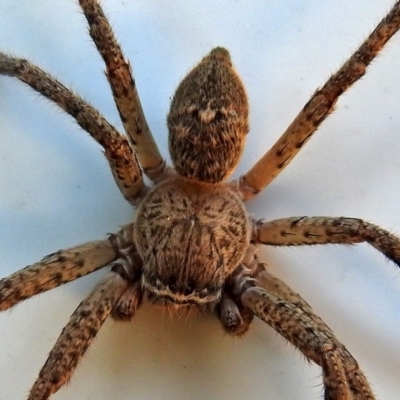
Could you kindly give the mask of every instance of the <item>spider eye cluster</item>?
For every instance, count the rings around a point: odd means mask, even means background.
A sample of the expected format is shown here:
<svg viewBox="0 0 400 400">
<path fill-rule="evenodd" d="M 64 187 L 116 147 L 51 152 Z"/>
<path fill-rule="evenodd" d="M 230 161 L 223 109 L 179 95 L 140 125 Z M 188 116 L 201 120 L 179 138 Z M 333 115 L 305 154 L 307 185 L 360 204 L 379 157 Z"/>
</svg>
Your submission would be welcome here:
<svg viewBox="0 0 400 400">
<path fill-rule="evenodd" d="M 249 226 L 247 213 L 242 202 L 228 187 L 220 185 L 208 185 L 177 176 L 159 184 L 145 197 L 137 212 L 134 231 L 134 240 L 139 254 L 143 262 L 142 286 L 153 300 L 160 299 L 178 304 L 193 304 L 202 305 L 218 302 L 226 278 L 237 266 L 243 258 L 249 245 Z"/>
<path fill-rule="evenodd" d="M 188 296 L 194 292 L 196 290 L 191 285 L 189 282 L 186 286 L 182 288 L 182 293 L 186 296 Z M 175 282 L 177 281 L 173 280 L 168 286 L 171 292 L 172 291 L 174 293 L 179 293 L 180 291 L 177 284 Z M 193 283 L 192 284 L 193 286 Z"/>
</svg>

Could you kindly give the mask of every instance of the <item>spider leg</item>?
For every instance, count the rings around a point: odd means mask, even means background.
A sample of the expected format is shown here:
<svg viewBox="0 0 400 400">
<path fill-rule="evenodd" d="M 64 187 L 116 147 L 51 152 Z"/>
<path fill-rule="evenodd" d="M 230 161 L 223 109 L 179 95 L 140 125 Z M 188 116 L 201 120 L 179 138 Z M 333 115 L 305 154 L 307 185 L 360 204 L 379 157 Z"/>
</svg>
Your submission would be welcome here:
<svg viewBox="0 0 400 400">
<path fill-rule="evenodd" d="M 35 295 L 54 288 L 88 274 L 104 267 L 117 258 L 122 249 L 132 246 L 132 225 L 126 225 L 116 234 L 109 235 L 109 239 L 89 242 L 66 250 L 60 250 L 45 257 L 39 262 L 14 273 L 10 276 L 0 280 L 0 311 L 4 311 L 22 301 Z"/>
<path fill-rule="evenodd" d="M 80 0 L 80 4 L 88 22 L 89 26 L 89 32 L 106 65 L 106 74 L 112 90 L 115 102 L 125 129 L 130 139 L 138 158 L 139 162 L 147 176 L 151 179 L 155 180 L 160 177 L 165 170 L 165 161 L 162 157 L 148 125 L 141 105 L 135 82 L 129 62 L 125 59 L 120 46 L 117 41 L 110 25 L 100 5 L 97 0 Z"/>
<path fill-rule="evenodd" d="M 340 217 L 294 217 L 290 218 L 279 219 L 267 222 L 260 221 L 254 222 L 253 237 L 253 241 L 264 244 L 278 246 L 289 246 L 304 245 L 336 243 L 343 244 L 352 244 L 356 243 L 367 242 L 399 266 L 400 266 L 400 239 L 394 235 L 376 225 L 364 221 L 360 219 Z"/>
<path fill-rule="evenodd" d="M 256 269 L 253 274 L 258 284 L 264 289 L 290 302 L 294 305 L 305 311 L 314 322 L 316 326 L 319 326 L 322 330 L 331 332 L 332 336 L 334 333 L 312 309 L 310 305 L 297 293 L 292 290 L 285 282 L 274 276 L 267 271 L 267 266 L 262 263 L 258 263 Z M 342 351 L 345 353 L 348 360 L 352 360 L 354 367 L 346 370 L 346 375 L 353 393 L 360 400 L 372 395 L 368 382 L 361 370 L 359 369 L 356 361 L 350 353 L 342 345 Z"/>
<path fill-rule="evenodd" d="M 359 368 L 357 362 L 343 345 L 337 340 L 332 331 L 301 297 L 290 289 L 285 283 L 269 274 L 263 265 L 259 264 L 251 277 L 239 273 L 235 279 L 235 292 L 241 304 L 269 325 L 297 348 L 310 360 L 321 366 L 323 370 L 323 378 L 325 389 L 325 400 L 371 400 L 375 398 L 365 377 Z"/>
<path fill-rule="evenodd" d="M 81 127 L 91 135 L 103 148 L 115 180 L 124 197 L 133 205 L 145 191 L 142 174 L 135 155 L 130 147 L 127 139 L 123 136 L 111 125 L 102 116 L 96 109 L 41 69 L 26 60 L 12 57 L 0 52 L 0 74 L 14 77 L 27 84 L 33 89 L 54 102 L 61 108 L 73 117 Z"/>
<path fill-rule="evenodd" d="M 364 75 L 368 66 L 387 42 L 397 31 L 400 27 L 400 1 L 397 1 L 391 10 L 359 48 L 341 68 L 329 78 L 322 88 L 318 89 L 282 135 L 269 151 L 244 175 L 240 178 L 239 182 L 232 182 L 232 186 L 237 186 L 244 199 L 248 200 L 254 197 L 270 183 L 290 162 L 297 154 L 329 114 L 333 111 L 339 96 Z"/>
<path fill-rule="evenodd" d="M 96 285 L 94 289 L 78 307 L 74 312 L 66 326 L 59 337 L 29 394 L 28 400 L 45 400 L 67 383 L 71 377 L 80 360 L 86 351 L 104 322 L 112 310 L 118 300 L 127 288 L 130 283 L 118 273 L 112 271 Z"/>
</svg>

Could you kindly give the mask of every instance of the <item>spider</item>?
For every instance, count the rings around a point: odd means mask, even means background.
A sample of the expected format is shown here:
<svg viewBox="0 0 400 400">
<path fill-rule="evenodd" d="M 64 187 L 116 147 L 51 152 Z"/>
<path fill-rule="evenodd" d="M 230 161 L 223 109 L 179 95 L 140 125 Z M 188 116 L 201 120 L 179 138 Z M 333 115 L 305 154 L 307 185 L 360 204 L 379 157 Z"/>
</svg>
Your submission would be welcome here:
<svg viewBox="0 0 400 400">
<path fill-rule="evenodd" d="M 271 276 L 259 261 L 254 248 L 256 242 L 267 244 L 305 244 L 325 242 L 327 235 L 334 242 L 352 243 L 366 237 L 358 237 L 363 230 L 373 244 L 397 262 L 398 239 L 374 226 L 354 219 L 324 220 L 323 231 L 311 232 L 322 221 L 303 217 L 278 222 L 284 225 L 275 230 L 275 224 L 254 220 L 245 213 L 240 198 L 247 200 L 269 183 L 263 171 L 274 172 L 283 169 L 282 161 L 288 163 L 289 159 L 283 157 L 287 146 L 275 153 L 279 161 L 266 157 L 272 164 L 272 168 L 253 169 L 240 180 L 223 186 L 217 182 L 224 180 L 237 161 L 236 145 L 247 132 L 247 106 L 242 86 L 230 64 L 230 59 L 226 50 L 219 48 L 213 50 L 197 68 L 208 73 L 216 66 L 226 74 L 225 82 L 234 82 L 231 96 L 236 97 L 228 104 L 213 110 L 207 96 L 205 109 L 180 104 L 203 91 L 190 89 L 183 95 L 186 86 L 196 84 L 197 78 L 186 78 L 175 95 L 168 120 L 171 132 L 170 144 L 174 165 L 180 176 L 166 168 L 153 143 L 143 144 L 138 139 L 151 137 L 144 127 L 145 121 L 141 114 L 133 116 L 142 133 L 139 138 L 133 136 L 132 144 L 137 153 L 141 167 L 156 184 L 153 190 L 140 183 L 140 171 L 125 139 L 108 142 L 103 136 L 107 130 L 103 126 L 97 139 L 104 147 L 118 184 L 128 201 L 139 207 L 137 219 L 107 239 L 74 250 L 50 255 L 36 265 L 45 278 L 50 274 L 55 286 L 62 283 L 63 278 L 69 280 L 111 263 L 111 271 L 79 308 L 50 356 L 56 368 L 50 368 L 48 361 L 29 398 L 46 398 L 68 379 L 71 370 L 59 370 L 67 357 L 74 366 L 87 344 L 75 343 L 77 328 L 91 340 L 99 327 L 96 319 L 106 317 L 109 311 L 116 319 L 130 319 L 143 297 L 173 309 L 199 306 L 203 309 L 217 309 L 226 331 L 235 334 L 245 333 L 253 313 L 268 322 L 303 351 L 305 355 L 323 367 L 327 398 L 373 398 L 368 385 L 352 357 L 337 340 L 331 331 L 313 312 L 305 302 L 282 282 Z M 200 120 L 206 127 L 215 124 L 217 133 L 228 120 L 234 124 L 233 134 L 242 133 L 232 141 L 232 147 L 221 161 L 216 161 L 227 146 L 215 145 L 216 152 L 207 160 L 203 147 L 195 159 L 190 159 L 192 153 L 184 153 L 189 149 L 195 153 L 197 147 L 192 147 L 193 138 L 186 142 L 178 138 L 182 131 L 180 118 L 188 116 L 188 125 Z M 2 280 L 2 309 L 6 308 L 25 298 L 51 287 L 38 287 L 32 268 Z M 3 73 L 16 75 L 19 61 L 3 54 L 0 65 Z M 196 241 L 186 234 L 197 230 L 200 253 L 185 251 L 176 259 L 186 239 L 189 250 Z M 160 204 L 165 207 L 167 203 L 157 198 L 164 186 L 171 209 L 163 219 L 158 215 Z M 323 332 L 328 339 L 311 349 L 314 336 Z M 184 214 L 195 207 L 188 217 L 175 217 L 175 222 L 169 222 L 177 209 Z M 65 263 L 72 263 L 76 275 L 66 277 Z M 80 122 L 94 135 L 97 128 L 83 118 Z M 155 237 L 159 238 L 154 245 L 162 245 L 162 251 L 153 251 L 154 247 L 146 248 Z M 225 218 L 225 211 L 231 219 L 227 225 L 223 220 L 214 226 L 215 218 Z M 329 368 L 336 359 L 345 364 L 334 371 Z M 122 119 L 127 123 L 133 120 L 124 114 L 123 106 L 119 104 Z M 203 252 L 208 242 L 210 247 L 208 253 L 216 256 L 206 258 Z M 209 96 L 219 85 L 212 85 L 204 92 Z M 231 92 L 224 87 L 216 99 Z M 169 268 L 172 265 L 186 264 L 186 269 Z M 76 116 L 78 108 L 74 103 L 69 111 Z M 301 235 L 293 237 L 294 229 L 300 229 Z M 93 11 L 88 20 L 92 23 L 96 21 Z M 202 218 L 202 210 L 205 218 L 213 218 L 208 224 Z M 201 263 L 202 268 L 189 269 L 197 263 Z M 303 335 L 305 342 L 299 345 L 299 335 Z M 269 319 L 274 310 L 278 310 L 273 320 Z M 124 176 L 126 166 L 132 169 Z M 191 195 L 186 199 L 182 189 Z M 123 149 L 123 162 L 118 163 Z M 101 288 L 111 288 L 103 294 Z M 221 228 L 224 236 L 214 229 Z M 163 263 L 156 257 L 165 257 Z M 95 4 L 83 2 L 88 7 Z M 122 96 L 115 94 L 117 101 Z M 106 32 L 104 24 L 101 33 Z M 34 69 L 34 75 L 41 75 Z M 150 152 L 149 158 L 144 150 Z"/>
</svg>

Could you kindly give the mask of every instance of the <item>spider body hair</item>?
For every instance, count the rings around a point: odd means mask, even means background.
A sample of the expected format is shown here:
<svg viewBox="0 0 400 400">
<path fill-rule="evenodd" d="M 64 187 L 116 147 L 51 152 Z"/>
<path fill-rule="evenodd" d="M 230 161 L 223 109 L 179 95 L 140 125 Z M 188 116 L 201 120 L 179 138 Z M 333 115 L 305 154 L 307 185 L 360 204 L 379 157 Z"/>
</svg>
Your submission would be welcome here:
<svg viewBox="0 0 400 400">
<path fill-rule="evenodd" d="M 220 47 L 213 49 L 178 85 L 168 114 L 169 146 L 173 167 L 167 167 L 145 118 L 129 62 L 124 56 L 98 0 L 79 0 L 89 26 L 89 32 L 106 66 L 106 74 L 126 135 L 119 132 L 95 108 L 50 75 L 27 60 L 0 53 L 0 74 L 15 77 L 55 103 L 77 121 L 103 149 L 116 184 L 127 201 L 138 209 L 134 219 L 106 238 L 57 251 L 37 262 L 0 280 L 0 311 L 4 311 L 31 297 L 104 268 L 110 270 L 78 306 L 58 338 L 29 394 L 29 400 L 46 400 L 69 381 L 75 369 L 109 315 L 117 320 L 130 320 L 144 300 L 149 300 L 173 314 L 182 315 L 193 310 L 216 311 L 226 332 L 233 335 L 241 335 L 246 332 L 255 316 L 268 324 L 312 361 L 323 369 L 324 400 L 374 400 L 375 396 L 357 361 L 307 302 L 284 282 L 271 274 L 257 256 L 258 245 L 299 246 L 321 244 L 346 244 L 367 243 L 400 266 L 400 239 L 381 227 L 357 218 L 317 216 L 296 216 L 267 221 L 253 219 L 246 210 L 244 202 L 253 198 L 276 178 L 298 153 L 332 111 L 340 95 L 365 74 L 367 67 L 388 41 L 400 28 L 400 0 L 396 3 L 359 48 L 312 96 L 278 140 L 249 170 L 236 181 L 225 182 L 240 159 L 248 129 L 248 102 L 244 87 L 233 67 L 228 50 Z M 143 173 L 152 181 L 152 188 L 143 180 Z"/>
<path fill-rule="evenodd" d="M 190 304 L 201 306 L 218 303 L 226 279 L 242 261 L 250 244 L 251 224 L 243 203 L 237 194 L 225 184 L 212 184 L 174 175 L 151 190 L 138 208 L 134 231 L 134 241 L 143 263 L 142 283 L 144 288 L 152 294 L 152 298 L 183 305 Z"/>
<path fill-rule="evenodd" d="M 179 85 L 172 100 L 167 120 L 169 132 L 169 149 L 174 167 L 178 174 L 201 181 L 215 183 L 225 180 L 236 166 L 243 151 L 246 136 L 249 130 L 248 118 L 249 110 L 245 89 L 239 77 L 233 68 L 229 52 L 221 47 L 216 47 L 185 77 Z"/>
</svg>

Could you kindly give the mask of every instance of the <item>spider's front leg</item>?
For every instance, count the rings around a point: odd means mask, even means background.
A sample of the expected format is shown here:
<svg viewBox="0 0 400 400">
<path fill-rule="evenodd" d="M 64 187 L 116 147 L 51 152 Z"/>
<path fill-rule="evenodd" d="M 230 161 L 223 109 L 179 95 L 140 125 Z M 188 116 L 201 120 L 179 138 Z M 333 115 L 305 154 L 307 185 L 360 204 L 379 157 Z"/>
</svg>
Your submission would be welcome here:
<svg viewBox="0 0 400 400">
<path fill-rule="evenodd" d="M 134 246 L 130 244 L 129 248 L 121 249 L 119 257 L 107 265 L 112 269 L 94 288 L 90 294 L 83 300 L 71 316 L 50 353 L 47 360 L 30 392 L 28 400 L 46 400 L 68 382 L 78 364 L 110 313 L 116 319 L 125 319 L 132 317 L 137 307 L 141 304 L 143 296 L 140 282 L 142 263 Z"/>
<path fill-rule="evenodd" d="M 39 376 L 31 390 L 28 400 L 44 400 L 49 399 L 50 395 L 58 391 L 64 384 L 68 382 L 73 372 L 104 322 L 109 315 L 118 300 L 129 286 L 129 282 L 118 274 L 119 273 L 111 272 L 97 284 L 93 290 L 79 306 L 72 315 L 69 322 L 63 330 L 55 345 L 51 351 L 45 364 L 40 372 Z"/>
<path fill-rule="evenodd" d="M 332 331 L 312 310 L 310 306 L 297 294 L 292 291 L 285 283 L 269 274 L 263 265 L 259 264 L 253 273 L 254 277 L 239 273 L 235 278 L 234 291 L 242 305 L 268 324 L 303 353 L 308 359 L 321 366 L 323 370 L 323 378 L 325 389 L 325 400 L 374 400 L 375 398 L 367 381 L 356 361 L 344 346 L 337 340 Z"/>
</svg>

